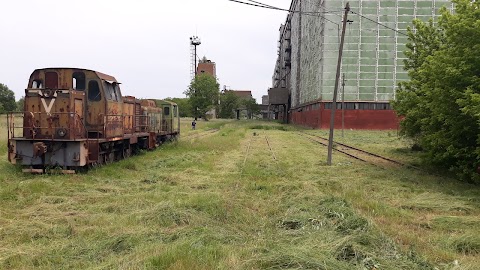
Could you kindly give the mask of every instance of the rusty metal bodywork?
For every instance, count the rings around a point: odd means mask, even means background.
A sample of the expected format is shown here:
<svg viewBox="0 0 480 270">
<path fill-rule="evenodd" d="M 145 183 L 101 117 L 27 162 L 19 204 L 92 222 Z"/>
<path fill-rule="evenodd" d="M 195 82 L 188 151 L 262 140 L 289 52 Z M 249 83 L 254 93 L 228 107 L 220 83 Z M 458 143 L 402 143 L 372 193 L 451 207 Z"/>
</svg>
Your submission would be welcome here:
<svg viewBox="0 0 480 270">
<path fill-rule="evenodd" d="M 169 124 L 165 124 L 162 107 L 157 107 L 154 100 L 139 100 L 134 97 L 121 95 L 120 84 L 113 76 L 91 70 L 72 68 L 47 68 L 35 70 L 30 77 L 25 94 L 24 112 L 8 114 L 8 159 L 13 164 L 19 164 L 28 167 L 27 171 L 36 171 L 40 168 L 58 166 L 65 170 L 100 163 L 105 163 L 129 156 L 134 149 L 141 148 L 151 149 L 173 136 L 178 136 L 180 131 L 172 121 L 173 117 L 168 117 Z M 169 103 L 172 109 L 178 110 L 175 103 Z"/>
<path fill-rule="evenodd" d="M 146 131 L 150 132 L 161 133 L 162 131 L 162 108 L 156 107 L 156 105 L 155 101 L 151 100 L 142 100 L 141 103 L 143 115 L 146 122 L 144 122 L 146 130 Z"/>
<path fill-rule="evenodd" d="M 162 125 L 161 129 L 163 133 L 164 132 L 168 134 L 175 134 L 180 132 L 180 120 L 179 115 L 178 108 L 177 104 L 172 102 L 163 100 L 160 100 L 156 102 L 157 106 L 161 107 L 162 109 Z"/>
</svg>

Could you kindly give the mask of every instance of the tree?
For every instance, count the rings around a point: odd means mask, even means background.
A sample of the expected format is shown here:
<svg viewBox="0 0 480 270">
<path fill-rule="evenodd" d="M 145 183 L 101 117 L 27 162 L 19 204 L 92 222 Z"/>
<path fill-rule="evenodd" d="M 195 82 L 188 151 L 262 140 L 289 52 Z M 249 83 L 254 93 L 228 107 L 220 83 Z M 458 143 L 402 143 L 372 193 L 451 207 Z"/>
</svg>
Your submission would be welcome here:
<svg viewBox="0 0 480 270">
<path fill-rule="evenodd" d="M 413 138 L 425 150 L 425 161 L 438 166 L 448 168 L 466 181 L 480 183 L 480 177 L 476 172 L 480 164 L 480 77 L 480 26 L 478 22 L 480 18 L 480 3 L 467 0 L 453 0 L 457 10 L 452 14 L 444 8 L 438 24 L 414 21 L 414 25 L 417 31 L 408 30 L 410 42 L 407 46 L 405 67 L 408 71 L 410 81 L 400 84 L 397 99 L 393 104 L 396 111 L 403 119 L 401 123 L 401 131 L 403 135 Z"/>
<path fill-rule="evenodd" d="M 193 117 L 192 109 L 189 98 L 169 98 L 171 97 L 164 99 L 166 100 L 174 102 L 178 105 L 180 118 L 181 117 Z"/>
<path fill-rule="evenodd" d="M 250 98 L 242 100 L 242 102 L 245 107 L 247 111 L 247 115 L 250 120 L 254 114 L 258 114 L 260 111 L 259 107 L 254 98 Z"/>
<path fill-rule="evenodd" d="M 0 113 L 10 112 L 11 111 L 15 111 L 16 107 L 15 98 L 14 92 L 11 90 L 5 85 L 1 83 L 0 84 Z"/>
<path fill-rule="evenodd" d="M 24 111 L 24 105 L 25 99 L 23 96 L 17 101 L 16 102 L 16 110 L 22 112 L 20 111 Z"/>
<path fill-rule="evenodd" d="M 206 113 L 210 110 L 215 107 L 218 102 L 219 94 L 219 85 L 216 79 L 212 76 L 208 74 L 198 74 L 185 92 L 185 93 L 190 100 L 191 108 L 194 117 L 200 117 L 206 119 Z"/>
<path fill-rule="evenodd" d="M 219 117 L 222 118 L 230 119 L 235 118 L 235 110 L 238 108 L 239 104 L 239 100 L 238 96 L 231 91 L 225 91 L 220 97 L 219 113 Z"/>
</svg>

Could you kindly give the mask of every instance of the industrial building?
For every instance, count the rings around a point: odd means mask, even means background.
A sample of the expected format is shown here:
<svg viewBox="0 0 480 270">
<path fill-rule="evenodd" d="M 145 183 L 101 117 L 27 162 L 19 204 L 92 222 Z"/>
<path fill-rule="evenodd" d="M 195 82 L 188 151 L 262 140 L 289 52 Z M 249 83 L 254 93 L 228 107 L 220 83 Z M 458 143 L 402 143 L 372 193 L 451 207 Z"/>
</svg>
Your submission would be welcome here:
<svg viewBox="0 0 480 270">
<path fill-rule="evenodd" d="M 453 10 L 453 4 L 447 0 L 362 0 L 350 1 L 316 0 L 293 0 L 290 7 L 294 12 L 289 13 L 285 22 L 281 25 L 278 47 L 278 55 L 273 76 L 272 89 L 286 88 L 288 92 L 288 98 L 282 100 L 282 104 L 270 104 L 274 111 L 281 114 L 283 107 L 287 107 L 288 119 L 293 123 L 319 128 L 327 128 L 330 124 L 330 114 L 334 89 L 342 23 L 346 3 L 349 2 L 351 11 L 348 15 L 340 81 L 335 127 L 340 128 L 343 119 L 345 128 L 364 129 L 396 129 L 398 125 L 398 118 L 390 105 L 390 101 L 395 99 L 398 83 L 409 78 L 403 67 L 405 45 L 408 40 L 404 34 L 414 19 L 428 20 L 439 15 L 440 8 L 444 6 Z M 279 100 L 270 96 L 269 100 Z"/>
</svg>

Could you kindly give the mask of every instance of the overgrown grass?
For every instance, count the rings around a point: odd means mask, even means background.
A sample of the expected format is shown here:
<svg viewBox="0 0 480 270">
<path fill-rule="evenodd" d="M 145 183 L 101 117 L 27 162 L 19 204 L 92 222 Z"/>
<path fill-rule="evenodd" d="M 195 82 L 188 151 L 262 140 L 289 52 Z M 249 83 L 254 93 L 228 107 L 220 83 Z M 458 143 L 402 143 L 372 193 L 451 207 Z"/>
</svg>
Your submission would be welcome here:
<svg viewBox="0 0 480 270">
<path fill-rule="evenodd" d="M 435 269 L 476 269 L 479 264 L 480 189 L 453 180 L 405 169 L 384 170 L 335 154 L 333 167 L 325 166 L 326 150 L 293 132 L 297 128 L 278 124 L 253 121 L 215 121 L 198 123 L 195 131 L 190 129 L 190 119 L 182 121 L 182 136 L 220 127 L 220 132 L 197 138 L 186 138 L 125 160 L 76 175 L 25 175 L 6 161 L 6 152 L 2 152 L 0 183 L 0 268 L 26 269 L 31 268 L 49 269 L 88 268 L 159 269 Z M 344 141 L 377 150 L 393 151 L 399 157 L 409 160 L 409 155 L 396 150 L 408 147 L 394 136 L 379 132 L 375 142 L 371 133 L 358 132 Z M 277 160 L 273 159 L 264 135 L 268 138 Z"/>
</svg>

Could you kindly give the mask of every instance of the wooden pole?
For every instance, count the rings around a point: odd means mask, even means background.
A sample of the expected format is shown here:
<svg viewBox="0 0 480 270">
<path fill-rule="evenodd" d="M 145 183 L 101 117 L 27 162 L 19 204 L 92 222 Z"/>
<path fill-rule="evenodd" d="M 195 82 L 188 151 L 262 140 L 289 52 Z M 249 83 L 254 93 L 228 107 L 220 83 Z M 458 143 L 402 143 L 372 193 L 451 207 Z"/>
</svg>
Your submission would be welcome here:
<svg viewBox="0 0 480 270">
<path fill-rule="evenodd" d="M 345 121 L 344 117 L 345 111 L 345 97 L 344 99 L 345 91 L 345 73 L 343 73 L 342 76 L 342 139 L 344 136 L 344 131 Z"/>
<path fill-rule="evenodd" d="M 346 3 L 344 18 L 343 19 L 343 25 L 341 39 L 339 49 L 338 61 L 337 65 L 336 78 L 334 91 L 331 111 L 330 126 L 329 141 L 328 148 L 327 165 L 331 166 L 332 162 L 333 141 L 334 135 L 334 131 L 335 111 L 336 109 L 339 80 L 341 68 L 344 41 L 346 29 L 347 19 L 350 8 L 349 2 Z"/>
</svg>

